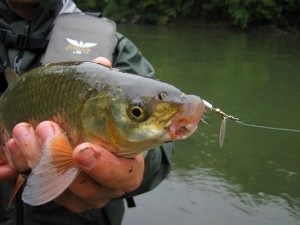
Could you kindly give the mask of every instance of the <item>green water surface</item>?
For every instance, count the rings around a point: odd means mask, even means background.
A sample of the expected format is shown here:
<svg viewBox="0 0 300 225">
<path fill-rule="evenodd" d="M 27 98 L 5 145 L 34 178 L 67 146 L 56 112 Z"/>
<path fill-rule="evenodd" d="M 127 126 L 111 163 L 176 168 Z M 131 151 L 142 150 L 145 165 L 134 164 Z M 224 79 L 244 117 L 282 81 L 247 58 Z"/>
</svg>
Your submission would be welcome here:
<svg viewBox="0 0 300 225">
<path fill-rule="evenodd" d="M 217 115 L 208 114 L 210 125 L 201 124 L 196 133 L 186 140 L 176 142 L 176 150 L 172 173 L 160 186 L 150 193 L 136 197 L 137 208 L 128 210 L 124 221 L 125 225 L 145 224 L 178 225 L 182 224 L 199 225 L 293 225 L 300 224 L 300 133 L 262 129 L 243 126 L 231 121 L 227 122 L 226 137 L 224 147 L 220 148 L 218 143 L 220 119 Z M 173 84 L 188 93 L 196 94 L 228 113 L 237 116 L 243 121 L 254 124 L 295 129 L 300 129 L 300 36 L 278 32 L 238 32 L 209 28 L 137 26 L 122 25 L 119 30 L 133 40 L 153 65 L 159 78 Z"/>
</svg>

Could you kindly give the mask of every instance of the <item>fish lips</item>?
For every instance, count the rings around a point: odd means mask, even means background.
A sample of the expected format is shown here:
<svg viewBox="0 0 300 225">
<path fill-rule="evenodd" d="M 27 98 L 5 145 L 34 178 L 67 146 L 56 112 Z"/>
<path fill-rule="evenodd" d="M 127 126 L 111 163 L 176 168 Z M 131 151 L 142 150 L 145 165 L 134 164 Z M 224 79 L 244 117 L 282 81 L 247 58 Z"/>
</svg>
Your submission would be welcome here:
<svg viewBox="0 0 300 225">
<path fill-rule="evenodd" d="M 164 138 L 166 141 L 184 139 L 188 137 L 195 132 L 202 117 L 205 110 L 205 106 L 203 102 L 199 97 L 192 95 L 185 95 L 183 103 L 180 107 L 178 111 L 172 118 L 168 123 L 166 127 L 167 132 Z"/>
</svg>

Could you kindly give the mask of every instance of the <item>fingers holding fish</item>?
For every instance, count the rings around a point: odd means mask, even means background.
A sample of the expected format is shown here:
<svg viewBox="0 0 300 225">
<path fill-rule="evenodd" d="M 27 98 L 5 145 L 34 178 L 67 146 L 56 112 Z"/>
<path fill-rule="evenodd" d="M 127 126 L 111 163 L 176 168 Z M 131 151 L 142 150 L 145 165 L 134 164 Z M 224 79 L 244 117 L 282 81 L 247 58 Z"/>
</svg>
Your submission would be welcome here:
<svg viewBox="0 0 300 225">
<path fill-rule="evenodd" d="M 22 139 L 21 135 L 25 135 L 24 134 L 23 126 L 26 125 L 22 123 L 17 125 L 14 130 L 14 137 L 7 140 L 4 147 L 4 144 L 1 149 L 1 154 L 0 177 L 0 181 L 3 181 L 15 179 L 18 175 L 20 171 L 24 171 L 29 168 L 28 167 L 26 159 L 23 155 L 19 148 L 22 141 L 21 142 L 16 139 L 17 138 Z"/>
<path fill-rule="evenodd" d="M 56 123 L 49 121 L 44 121 L 37 126 L 36 131 L 36 137 L 33 132 L 34 140 L 37 144 L 39 151 L 43 145 L 43 151 L 38 158 L 37 162 L 32 169 L 31 173 L 27 180 L 27 184 L 24 189 L 22 197 L 23 201 L 32 205 L 39 205 L 54 199 L 57 202 L 72 210 L 77 212 L 105 205 L 109 200 L 120 196 L 127 192 L 135 190 L 140 184 L 142 180 L 144 169 L 144 160 L 142 155 L 129 159 L 119 157 L 98 145 L 88 143 L 84 143 L 77 146 L 74 151 L 63 131 Z M 80 170 L 85 171 L 78 174 Z M 31 134 L 26 136 L 31 137 Z M 25 146 L 22 146 L 24 151 Z"/>
<path fill-rule="evenodd" d="M 142 180 L 144 171 L 144 159 L 142 154 L 130 159 L 117 156 L 98 145 L 87 143 L 79 144 L 74 150 L 73 157 L 76 163 L 82 170 L 66 191 L 54 200 L 59 204 L 60 204 L 75 212 L 81 212 L 91 208 L 100 208 L 106 205 L 111 199 L 119 197 L 128 192 L 135 190 L 140 184 Z"/>
<path fill-rule="evenodd" d="M 98 57 L 94 59 L 93 60 L 92 62 L 100 64 L 106 66 L 110 68 L 112 67 L 112 63 L 106 58 L 102 57 Z"/>
<path fill-rule="evenodd" d="M 17 172 L 22 172 L 32 167 L 37 161 L 39 159 L 42 148 L 41 146 L 44 144 L 47 139 L 53 136 L 62 132 L 60 127 L 55 123 L 51 121 L 44 121 L 37 126 L 36 131 L 29 123 L 20 123 L 15 126 L 12 133 L 13 137 L 6 143 L 8 163 L 11 168 L 5 168 L 5 171 L 11 170 L 15 169 L 17 171 L 9 172 L 15 175 Z"/>
<path fill-rule="evenodd" d="M 54 200 L 58 203 L 66 207 L 70 210 L 76 212 L 80 212 L 92 208 L 100 208 L 106 205 L 111 199 L 119 197 L 128 192 L 134 191 L 141 183 L 144 171 L 144 159 L 142 154 L 130 159 L 119 157 L 108 151 L 100 146 L 89 143 L 83 143 L 76 147 L 73 154 L 73 158 L 77 164 L 82 170 L 66 191 Z"/>
<path fill-rule="evenodd" d="M 18 123 L 14 128 L 12 133 L 13 137 L 8 141 L 6 145 L 8 150 L 8 158 L 10 163 L 12 167 L 16 169 L 17 171 L 22 172 L 32 167 L 37 159 L 40 153 L 41 148 L 36 135 L 34 128 L 30 124 L 26 123 Z"/>
<path fill-rule="evenodd" d="M 6 152 L 6 156 L 7 162 L 3 163 L 0 168 L 0 181 L 6 180 L 10 180 L 16 178 L 19 173 L 25 171 L 30 168 L 34 164 L 35 158 L 39 156 L 41 148 L 38 142 L 37 137 L 34 130 L 32 126 L 27 123 L 18 123 L 14 128 L 12 134 L 13 137 L 7 141 L 5 146 Z"/>
<path fill-rule="evenodd" d="M 23 155 L 13 138 L 11 138 L 6 144 L 8 152 L 9 152 L 7 158 L 9 159 L 8 162 L 8 163 L 11 167 L 12 168 L 16 170 L 16 172 L 22 172 L 28 169 L 29 169 L 26 158 Z"/>
<path fill-rule="evenodd" d="M 36 132 L 38 136 L 38 139 L 41 145 L 45 145 L 43 144 L 50 138 L 54 136 L 62 133 L 63 132 L 59 125 L 56 123 L 52 121 L 42 121 L 36 128 Z"/>
<path fill-rule="evenodd" d="M 142 153 L 133 158 L 129 158 L 119 157 L 103 148 L 97 145 L 92 144 L 88 143 L 83 143 L 75 148 L 73 153 L 73 157 L 75 161 L 81 169 L 92 177 L 95 181 L 104 186 L 110 188 L 114 190 L 120 190 L 126 192 L 130 192 L 138 188 L 141 183 L 143 178 L 144 168 L 144 159 Z"/>
</svg>

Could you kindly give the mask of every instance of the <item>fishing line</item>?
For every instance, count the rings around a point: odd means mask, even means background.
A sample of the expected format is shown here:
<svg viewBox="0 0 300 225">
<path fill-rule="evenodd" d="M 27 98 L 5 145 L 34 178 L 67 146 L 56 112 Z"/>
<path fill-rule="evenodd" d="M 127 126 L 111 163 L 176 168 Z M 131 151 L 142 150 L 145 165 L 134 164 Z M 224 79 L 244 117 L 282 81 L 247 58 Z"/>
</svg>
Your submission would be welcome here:
<svg viewBox="0 0 300 225">
<path fill-rule="evenodd" d="M 221 128 L 222 132 L 220 133 L 225 133 L 226 119 L 228 119 L 232 120 L 237 123 L 241 125 L 258 128 L 274 130 L 281 131 L 296 132 L 300 132 L 300 129 L 293 129 L 287 128 L 275 127 L 260 125 L 252 124 L 244 122 L 243 122 L 238 118 L 231 115 L 229 115 L 225 113 L 218 108 L 214 108 L 210 103 L 204 100 L 203 100 L 205 107 L 209 109 L 213 112 L 220 115 L 222 117 Z"/>
<path fill-rule="evenodd" d="M 267 129 L 279 131 L 297 132 L 300 132 L 300 130 L 298 129 L 292 129 L 286 128 L 274 127 L 259 125 L 247 123 L 240 121 L 234 121 L 237 123 L 241 125 L 247 126 L 250 127 L 258 128 Z"/>
<path fill-rule="evenodd" d="M 220 131 L 219 138 L 219 144 L 221 148 L 224 144 L 226 128 L 226 123 L 227 119 L 229 119 L 241 125 L 247 126 L 250 127 L 266 129 L 279 131 L 296 132 L 300 133 L 300 130 L 298 129 L 283 128 L 279 127 L 275 127 L 260 125 L 252 124 L 240 121 L 240 119 L 231 115 L 229 115 L 225 113 L 218 108 L 213 107 L 211 103 L 210 103 L 205 100 L 203 100 L 203 102 L 205 106 L 205 108 L 221 116 L 222 120 L 221 121 Z"/>
</svg>

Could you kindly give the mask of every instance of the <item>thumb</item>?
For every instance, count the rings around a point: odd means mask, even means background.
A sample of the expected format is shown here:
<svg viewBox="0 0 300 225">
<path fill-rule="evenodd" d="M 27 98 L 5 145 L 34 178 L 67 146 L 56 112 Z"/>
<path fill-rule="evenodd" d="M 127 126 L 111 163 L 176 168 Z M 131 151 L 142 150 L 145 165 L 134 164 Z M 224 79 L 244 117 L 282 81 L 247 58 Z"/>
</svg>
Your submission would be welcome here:
<svg viewBox="0 0 300 225">
<path fill-rule="evenodd" d="M 97 182 L 105 186 L 118 190 L 122 190 L 126 192 L 132 191 L 136 189 L 140 184 L 143 178 L 144 166 L 144 159 L 142 154 L 130 159 L 116 156 L 116 155 L 100 146 L 89 143 L 83 143 L 75 148 L 73 154 L 73 158 L 80 168 L 90 176 Z"/>
</svg>

